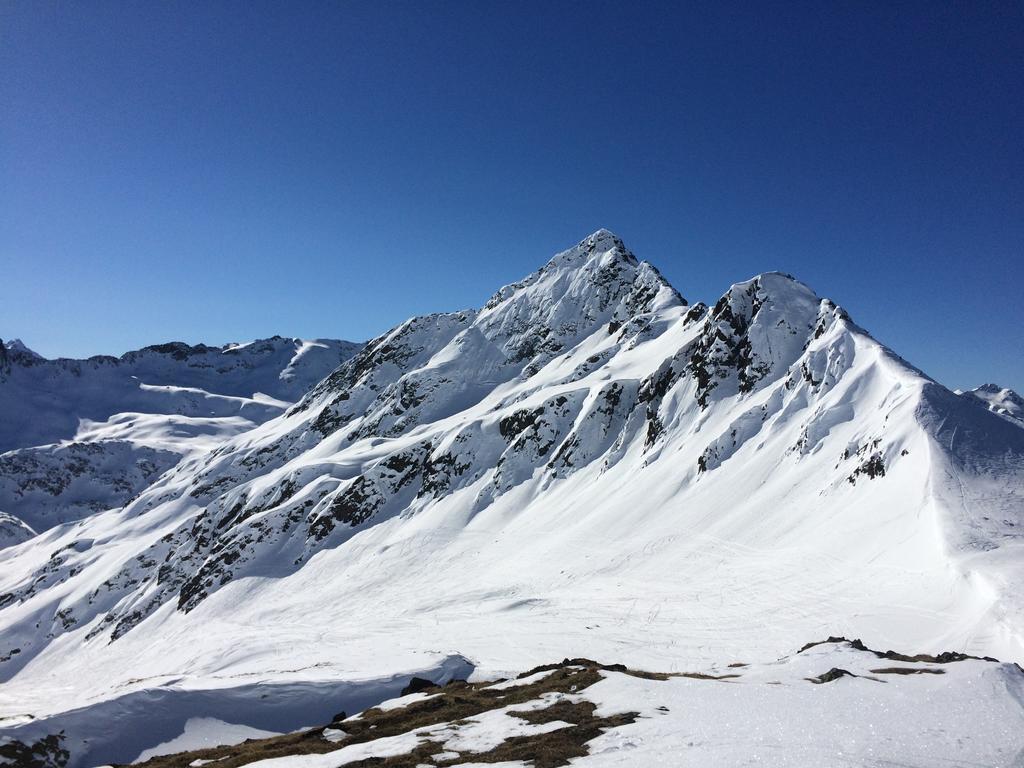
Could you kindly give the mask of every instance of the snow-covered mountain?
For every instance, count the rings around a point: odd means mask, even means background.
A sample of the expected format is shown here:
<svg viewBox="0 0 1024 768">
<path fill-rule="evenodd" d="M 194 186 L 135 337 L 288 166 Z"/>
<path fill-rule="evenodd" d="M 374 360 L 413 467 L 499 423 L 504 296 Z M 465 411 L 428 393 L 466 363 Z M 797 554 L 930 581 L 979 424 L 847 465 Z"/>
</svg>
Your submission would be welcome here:
<svg viewBox="0 0 1024 768">
<path fill-rule="evenodd" d="M 84 360 L 42 358 L 17 339 L 0 345 L 0 488 L 0 509 L 38 530 L 123 504 L 185 456 L 208 451 L 224 440 L 280 414 L 334 368 L 357 351 L 360 345 L 334 340 L 306 341 L 276 337 L 248 343 L 214 347 L 173 343 L 149 347 L 117 357 L 98 356 Z"/>
<path fill-rule="evenodd" d="M 523 280 L 500 290 L 480 309 L 413 318 L 366 345 L 284 413 L 178 464 L 126 505 L 49 531 L 0 555 L 0 715 L 11 717 L 9 733 L 28 740 L 63 728 L 85 761 L 89 750 L 76 740 L 99 720 L 140 732 L 159 690 L 161 718 L 182 727 L 198 696 L 207 715 L 246 725 L 254 680 L 287 691 L 357 691 L 357 683 L 470 664 L 478 677 L 505 675 L 562 657 L 587 656 L 665 672 L 737 660 L 766 663 L 827 635 L 861 636 L 869 645 L 931 652 L 950 650 L 1024 661 L 1024 430 L 937 384 L 871 338 L 842 309 L 787 274 L 767 273 L 733 286 L 713 305 L 688 304 L 651 265 L 637 260 L 616 236 L 601 229 Z M 113 748 L 92 759 L 131 760 Z M 306 724 L 330 721 L 328 710 Z"/>
<path fill-rule="evenodd" d="M 969 391 L 957 393 L 966 397 L 973 398 L 979 401 L 991 411 L 1024 425 L 1024 399 L 1012 389 L 1002 387 L 996 384 L 988 383 Z"/>
<path fill-rule="evenodd" d="M 23 521 L 7 513 L 0 512 L 0 549 L 20 543 L 30 538 L 37 533 Z"/>
</svg>

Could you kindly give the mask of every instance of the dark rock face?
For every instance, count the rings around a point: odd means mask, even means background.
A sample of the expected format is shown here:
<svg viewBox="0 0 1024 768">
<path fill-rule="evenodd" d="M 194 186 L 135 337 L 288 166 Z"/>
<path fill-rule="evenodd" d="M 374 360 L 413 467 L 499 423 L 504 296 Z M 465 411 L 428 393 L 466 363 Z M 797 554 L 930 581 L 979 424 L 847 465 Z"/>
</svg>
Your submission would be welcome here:
<svg viewBox="0 0 1024 768">
<path fill-rule="evenodd" d="M 705 330 L 692 351 L 688 368 L 697 381 L 697 400 L 702 408 L 706 408 L 711 392 L 718 386 L 719 381 L 735 375 L 737 379 L 739 392 L 744 393 L 751 391 L 756 383 L 770 371 L 770 365 L 755 358 L 750 338 L 747 334 L 750 324 L 757 316 L 763 304 L 759 291 L 761 285 L 755 279 L 742 291 L 732 290 L 718 301 L 705 322 Z"/>
<path fill-rule="evenodd" d="M 871 479 L 885 476 L 885 465 L 881 454 L 876 452 L 869 457 L 860 465 L 855 470 L 847 479 L 851 484 L 855 484 L 857 476 L 864 476 Z"/>
<path fill-rule="evenodd" d="M 309 533 L 313 540 L 322 541 L 340 524 L 353 528 L 360 526 L 375 517 L 390 499 L 422 476 L 432 446 L 428 442 L 420 444 L 409 450 L 385 457 L 365 474 L 358 477 L 348 486 L 334 497 L 327 509 L 309 524 Z"/>
<path fill-rule="evenodd" d="M 446 451 L 439 451 L 427 457 L 423 465 L 422 481 L 418 497 L 440 498 L 455 488 L 473 467 L 474 455 L 471 433 L 463 432 L 455 436 L 450 448 Z"/>
<path fill-rule="evenodd" d="M 797 653 L 802 653 L 813 647 L 825 644 L 846 644 L 856 650 L 870 653 L 878 658 L 904 662 L 923 663 L 938 663 L 942 664 L 951 663 L 967 660 L 977 660 L 998 663 L 997 658 L 973 656 L 957 652 L 943 652 L 936 655 L 922 653 L 913 655 L 904 654 L 890 650 L 880 651 L 867 647 L 859 638 L 851 640 L 841 636 L 830 636 L 826 640 L 810 642 L 800 648 Z"/>
<path fill-rule="evenodd" d="M 843 677 L 859 677 L 847 670 L 840 668 L 832 668 L 818 677 L 807 678 L 808 681 L 817 684 L 822 684 L 835 681 Z"/>
<path fill-rule="evenodd" d="M 69 751 L 63 746 L 64 733 L 50 735 L 31 744 L 26 744 L 16 740 L 10 740 L 0 743 L 0 759 L 4 764 L 13 768 L 64 768 L 70 757 Z"/>
<path fill-rule="evenodd" d="M 415 407 L 416 391 L 400 390 L 388 391 L 388 387 L 403 383 L 400 378 L 396 382 L 394 377 L 409 370 L 417 361 L 423 362 L 446 345 L 473 320 L 474 313 L 458 312 L 413 318 L 392 331 L 370 341 L 353 357 L 341 365 L 307 394 L 289 413 L 297 414 L 314 407 L 326 405 L 314 426 L 322 436 L 326 436 L 368 410 L 380 410 L 392 400 L 405 403 L 405 408 Z"/>
<path fill-rule="evenodd" d="M 510 443 L 528 429 L 535 429 L 538 421 L 544 414 L 544 407 L 533 410 L 519 410 L 499 421 L 499 433 Z"/>
<path fill-rule="evenodd" d="M 218 348 L 211 348 L 204 344 L 193 346 L 187 344 L 183 342 L 171 342 L 167 343 L 148 346 L 143 348 L 137 353 L 127 353 L 124 359 L 131 360 L 140 354 L 147 352 L 168 355 L 177 360 L 184 360 L 192 356 L 208 353 L 213 350 L 222 351 Z"/>
<path fill-rule="evenodd" d="M 427 679 L 413 676 L 406 686 L 400 691 L 400 696 L 404 696 L 429 690 L 439 688 L 437 684 Z"/>
<path fill-rule="evenodd" d="M 74 442 L 66 444 L 23 449 L 0 454 L 0 509 L 14 514 L 36 530 L 44 530 L 57 524 L 74 520 L 102 510 L 123 506 L 180 460 L 180 454 L 136 445 L 127 441 L 105 440 L 94 442 Z"/>
</svg>

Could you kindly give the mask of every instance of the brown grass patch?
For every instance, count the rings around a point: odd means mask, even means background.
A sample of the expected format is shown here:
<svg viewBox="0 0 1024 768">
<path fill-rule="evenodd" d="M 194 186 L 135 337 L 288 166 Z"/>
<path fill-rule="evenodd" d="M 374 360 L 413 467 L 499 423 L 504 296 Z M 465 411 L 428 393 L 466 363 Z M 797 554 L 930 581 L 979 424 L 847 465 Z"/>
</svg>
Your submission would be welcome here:
<svg viewBox="0 0 1024 768">
<path fill-rule="evenodd" d="M 701 680 L 725 680 L 742 677 L 740 674 L 730 673 L 720 675 L 716 675 L 705 673 L 677 672 L 679 673 L 672 673 L 669 677 L 682 677 Z"/>
<path fill-rule="evenodd" d="M 546 693 L 577 693 L 602 680 L 602 670 L 618 671 L 647 679 L 664 680 L 671 676 L 630 670 L 620 665 L 602 665 L 586 659 L 568 659 L 559 664 L 539 667 L 520 675 L 518 679 L 547 670 L 551 673 L 536 681 L 498 690 L 489 689 L 495 682 L 472 683 L 457 681 L 427 691 L 438 696 L 392 710 L 368 709 L 358 719 L 331 723 L 331 727 L 342 729 L 347 736 L 334 743 L 323 739 L 323 726 L 302 732 L 153 758 L 139 765 L 149 768 L 186 768 L 195 760 L 218 761 L 209 768 L 234 768 L 268 758 L 331 752 L 347 746 L 405 733 L 423 731 L 443 723 L 459 723 L 484 712 L 536 700 Z M 538 768 L 550 768 L 566 765 L 569 759 L 588 754 L 586 744 L 606 729 L 632 723 L 637 714 L 631 713 L 602 718 L 595 715 L 596 706 L 590 702 L 558 702 L 542 710 L 508 713 L 532 723 L 564 721 L 572 726 L 547 733 L 512 737 L 488 753 L 466 753 L 442 764 L 453 765 L 468 762 L 499 762 L 513 760 L 529 760 Z M 441 742 L 423 742 L 408 754 L 386 758 L 373 758 L 348 764 L 350 768 L 409 768 L 421 764 L 433 764 L 430 756 L 444 750 Z"/>
</svg>

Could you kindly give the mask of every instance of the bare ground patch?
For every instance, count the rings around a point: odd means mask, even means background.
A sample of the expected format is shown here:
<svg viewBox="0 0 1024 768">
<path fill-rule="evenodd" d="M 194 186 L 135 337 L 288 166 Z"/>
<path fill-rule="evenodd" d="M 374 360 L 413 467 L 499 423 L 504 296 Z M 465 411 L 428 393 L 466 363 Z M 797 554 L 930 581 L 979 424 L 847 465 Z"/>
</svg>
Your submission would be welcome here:
<svg viewBox="0 0 1024 768">
<path fill-rule="evenodd" d="M 580 692 L 602 679 L 601 671 L 608 670 L 661 681 L 673 676 L 630 670 L 621 665 L 603 665 L 587 659 L 566 659 L 561 663 L 534 668 L 516 678 L 520 680 L 545 671 L 550 673 L 532 682 L 494 689 L 495 680 L 475 684 L 456 680 L 444 686 L 424 689 L 435 696 L 395 709 L 370 708 L 354 719 L 337 720 L 328 726 L 344 732 L 335 742 L 324 739 L 324 726 L 301 732 L 154 758 L 138 765 L 148 768 L 186 768 L 195 761 L 216 761 L 216 768 L 235 768 L 268 758 L 324 753 L 390 736 L 420 732 L 445 723 L 459 725 L 481 713 L 541 699 L 544 694 Z M 408 753 L 386 758 L 372 758 L 346 764 L 346 768 L 413 768 L 418 765 L 457 765 L 468 762 L 487 763 L 517 760 L 530 761 L 537 768 L 551 768 L 566 765 L 571 758 L 589 754 L 586 744 L 605 730 L 634 722 L 637 712 L 597 717 L 595 704 L 587 701 L 575 702 L 562 700 L 540 709 L 507 713 L 533 724 L 561 721 L 570 725 L 550 732 L 511 737 L 487 752 L 465 752 L 436 763 L 432 758 L 445 750 L 443 742 L 426 738 Z"/>
</svg>

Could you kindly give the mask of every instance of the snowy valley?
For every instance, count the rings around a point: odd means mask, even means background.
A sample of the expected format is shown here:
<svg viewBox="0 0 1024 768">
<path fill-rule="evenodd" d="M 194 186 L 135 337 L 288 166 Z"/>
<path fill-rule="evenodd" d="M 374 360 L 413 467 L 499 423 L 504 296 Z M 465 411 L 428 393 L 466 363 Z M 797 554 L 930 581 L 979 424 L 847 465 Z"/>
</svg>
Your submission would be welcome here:
<svg viewBox="0 0 1024 768">
<path fill-rule="evenodd" d="M 691 303 L 608 230 L 599 230 L 477 308 L 413 318 L 366 344 L 273 339 L 227 348 L 163 345 L 115 358 L 49 362 L 9 342 L 0 362 L 0 701 L 0 762 L 88 766 L 154 759 L 153 765 L 258 764 L 265 768 L 496 763 L 511 765 L 920 765 L 1024 765 L 1024 482 L 1024 429 L 1017 395 L 999 387 L 952 393 L 875 340 L 840 307 L 789 275 L 768 272 L 732 286 L 714 303 Z M 163 756 L 266 737 L 268 748 Z M 415 677 L 453 685 L 397 697 Z M 381 718 L 382 738 L 370 733 L 365 718 Z"/>
</svg>

